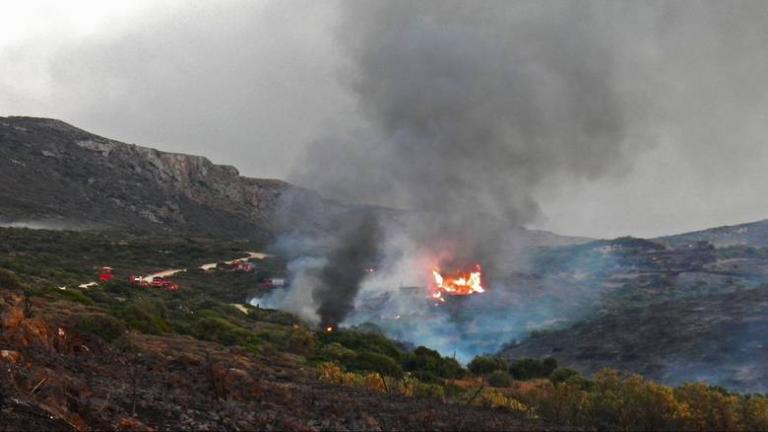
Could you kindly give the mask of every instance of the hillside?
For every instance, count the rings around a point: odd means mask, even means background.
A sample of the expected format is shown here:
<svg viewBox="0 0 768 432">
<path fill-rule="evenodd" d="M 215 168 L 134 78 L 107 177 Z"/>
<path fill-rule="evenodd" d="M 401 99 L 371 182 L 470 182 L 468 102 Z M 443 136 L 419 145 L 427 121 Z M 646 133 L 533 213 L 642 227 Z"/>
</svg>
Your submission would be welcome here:
<svg viewBox="0 0 768 432">
<path fill-rule="evenodd" d="M 465 367 L 425 347 L 410 348 L 363 329 L 322 330 L 310 328 L 286 313 L 252 307 L 241 302 L 265 289 L 256 284 L 261 277 L 284 274 L 286 264 L 278 257 L 253 258 L 254 273 L 199 269 L 200 264 L 242 256 L 261 246 L 254 242 L 193 239 L 113 232 L 103 233 L 0 228 L 0 430 L 37 430 L 41 431 L 222 429 L 231 430 L 627 430 L 642 427 L 649 430 L 761 430 L 768 426 L 768 399 L 760 396 L 743 397 L 701 384 L 669 388 L 636 376 L 605 370 L 586 378 L 550 359 L 510 362 L 488 357 L 477 357 Z M 128 274 L 145 274 L 165 268 L 188 268 L 172 278 L 181 285 L 178 292 L 126 283 Z M 77 283 L 94 279 L 98 266 L 113 264 L 115 279 L 82 289 Z"/>
<path fill-rule="evenodd" d="M 725 246 L 737 246 L 768 247 L 768 219 L 756 222 L 712 228 L 708 229 L 675 235 L 659 237 L 658 241 L 675 246 L 679 246 L 688 243 L 693 243 L 697 241 L 704 241 L 709 242 L 718 247 Z"/>
<path fill-rule="evenodd" d="M 618 239 L 543 251 L 538 258 L 538 271 L 562 274 L 566 280 L 576 273 L 597 291 L 592 309 L 578 319 L 553 327 L 541 329 L 507 347 L 502 354 L 508 358 L 551 356 L 583 373 L 592 374 L 605 366 L 633 372 L 670 384 L 701 380 L 743 392 L 767 392 L 768 368 L 763 360 L 768 354 L 764 338 L 768 325 L 768 251 L 765 247 L 727 246 L 715 247 L 698 233 L 689 237 L 696 243 L 683 243 L 680 237 L 667 242 L 632 239 Z"/>
<path fill-rule="evenodd" d="M 99 137 L 58 120 L 23 117 L 2 117 L 0 124 L 0 224 L 19 226 L 58 228 L 134 229 L 155 232 L 179 232 L 228 238 L 266 238 L 274 227 L 274 215 L 281 195 L 294 194 L 306 204 L 320 208 L 335 205 L 322 200 L 315 194 L 278 180 L 248 178 L 240 176 L 236 168 L 214 164 L 204 157 L 169 153 Z"/>
<path fill-rule="evenodd" d="M 329 332 L 309 326 L 288 313 L 251 306 L 248 300 L 272 291 L 260 283 L 266 278 L 288 278 L 289 254 L 249 260 L 255 271 L 245 274 L 212 264 L 271 249 L 280 230 L 328 230 L 368 207 L 339 204 L 281 181 L 241 177 L 235 168 L 216 165 L 202 157 L 168 153 L 99 137 L 56 120 L 12 117 L 0 118 L 0 365 L 0 412 L 4 417 L 0 430 L 184 429 L 373 430 L 484 430 L 633 429 L 642 424 L 645 429 L 768 429 L 768 399 L 730 393 L 767 392 L 768 270 L 768 221 L 652 239 L 623 238 L 597 241 L 520 228 L 513 230 L 506 245 L 510 266 L 491 276 L 486 294 L 453 300 L 439 310 L 415 287 L 401 287 L 409 303 L 428 307 L 395 317 L 373 296 L 367 321 Z M 127 283 L 130 275 L 144 275 L 171 269 L 184 269 L 171 277 L 179 292 Z M 421 338 L 422 347 L 406 336 L 449 318 L 452 325 L 437 328 L 440 339 Z M 496 350 L 509 340 L 497 357 L 477 357 L 467 364 L 457 363 L 456 349 L 471 348 L 472 355 Z M 375 207 L 382 220 L 428 215 Z M 101 266 L 113 266 L 116 279 L 90 286 Z M 712 411 L 727 413 L 720 417 L 706 417 Z M 629 414 L 621 406 L 639 406 Z"/>
<path fill-rule="evenodd" d="M 389 358 L 406 354 L 381 336 L 350 333 L 326 334 L 307 327 L 288 314 L 242 304 L 255 292 L 258 278 L 282 273 L 285 265 L 276 258 L 255 259 L 256 273 L 197 270 L 203 262 L 231 259 L 260 246 L 253 242 L 194 239 L 115 233 L 98 233 L 0 228 L 0 430 L 175 430 L 184 429 L 271 430 L 384 430 L 461 429 L 463 424 L 488 430 L 545 430 L 552 429 L 513 410 L 494 410 L 485 395 L 468 402 L 472 392 L 454 389 L 453 403 L 437 394 L 438 387 L 396 374 L 400 367 L 389 369 Z M 182 286 L 177 292 L 127 284 L 128 275 L 189 266 L 190 270 L 173 278 Z M 359 357 L 370 360 L 349 367 L 363 374 L 340 375 L 324 364 L 339 354 L 349 361 Z M 98 267 L 107 263 L 115 268 L 115 280 L 80 289 L 79 284 L 94 279 Z M 381 370 L 380 358 L 389 375 L 363 372 Z M 336 382 L 338 376 L 354 380 Z"/>
</svg>

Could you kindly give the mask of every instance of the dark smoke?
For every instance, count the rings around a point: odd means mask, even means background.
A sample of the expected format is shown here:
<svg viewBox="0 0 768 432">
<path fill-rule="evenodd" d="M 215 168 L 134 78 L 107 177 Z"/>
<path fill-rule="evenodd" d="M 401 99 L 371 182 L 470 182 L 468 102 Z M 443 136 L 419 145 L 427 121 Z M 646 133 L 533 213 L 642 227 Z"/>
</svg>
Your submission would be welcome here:
<svg viewBox="0 0 768 432">
<path fill-rule="evenodd" d="M 380 231 L 377 219 L 372 212 L 365 212 L 340 229 L 336 243 L 327 257 L 327 261 L 319 273 L 318 284 L 313 291 L 313 297 L 317 304 L 317 311 L 322 327 L 335 326 L 344 321 L 347 315 L 354 308 L 354 301 L 360 287 L 361 282 L 375 263 L 380 242 Z"/>
<path fill-rule="evenodd" d="M 464 249 L 471 259 L 484 254 L 489 261 L 498 247 L 498 232 L 530 222 L 541 214 L 534 198 L 535 189 L 546 181 L 599 177 L 625 168 L 625 159 L 634 149 L 627 137 L 630 127 L 627 115 L 639 116 L 641 105 L 638 99 L 629 104 L 620 97 L 614 77 L 615 51 L 612 44 L 619 36 L 602 9 L 616 10 L 607 4 L 566 2 L 364 1 L 343 1 L 342 21 L 337 34 L 351 64 L 341 80 L 357 95 L 359 108 L 368 123 L 360 130 L 317 141 L 299 175 L 302 181 L 342 199 L 386 205 L 424 212 L 428 221 L 420 224 L 411 235 L 428 244 L 446 236 L 471 247 Z"/>
<path fill-rule="evenodd" d="M 371 299 L 388 290 L 389 298 L 396 298 L 390 315 L 403 315 L 419 307 L 396 293 L 399 285 L 425 286 L 425 263 L 435 257 L 439 265 L 480 263 L 491 280 L 508 281 L 511 259 L 504 255 L 516 241 L 514 232 L 541 214 L 535 198 L 538 190 L 568 181 L 589 180 L 620 173 L 628 167 L 630 157 L 649 142 L 641 133 L 648 118 L 643 85 L 620 79 L 616 65 L 638 53 L 620 53 L 615 44 L 635 37 L 630 30 L 612 24 L 629 6 L 609 2 L 409 1 L 343 0 L 337 36 L 348 63 L 341 73 L 341 81 L 355 95 L 363 123 L 335 130 L 311 145 L 293 180 L 341 201 L 372 204 L 406 210 L 396 223 L 382 223 L 387 234 L 382 247 L 382 269 L 368 288 Z M 276 302 L 278 307 L 289 308 L 315 322 L 334 325 L 369 315 L 348 317 L 364 276 L 359 265 L 373 257 L 377 240 L 363 225 L 337 230 L 346 225 L 337 214 L 324 212 L 322 219 L 330 229 L 282 243 L 294 245 L 291 290 Z M 435 329 L 454 325 L 416 329 L 404 322 L 404 339 L 431 340 Z M 492 286 L 495 304 L 507 308 L 517 297 L 508 294 L 511 287 Z M 504 314 L 478 314 L 479 321 L 467 325 L 486 330 Z M 510 325 L 517 333 L 530 322 L 524 306 Z M 304 253 L 306 244 L 332 244 L 325 253 Z M 450 331 L 441 340 L 448 341 L 464 332 Z M 536 317 L 535 323 L 547 321 L 549 317 Z"/>
</svg>

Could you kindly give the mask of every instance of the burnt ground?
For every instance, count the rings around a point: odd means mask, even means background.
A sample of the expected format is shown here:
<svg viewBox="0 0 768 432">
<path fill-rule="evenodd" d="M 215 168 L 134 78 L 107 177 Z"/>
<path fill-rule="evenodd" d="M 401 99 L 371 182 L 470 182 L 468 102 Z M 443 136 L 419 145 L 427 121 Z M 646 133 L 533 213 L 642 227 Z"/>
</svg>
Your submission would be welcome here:
<svg viewBox="0 0 768 432">
<path fill-rule="evenodd" d="M 607 271 L 590 281 L 603 290 L 595 305 L 595 312 L 565 326 L 532 333 L 528 338 L 505 347 L 503 355 L 509 359 L 552 356 L 562 364 L 589 375 L 605 367 L 638 373 L 648 378 L 672 385 L 696 381 L 702 381 L 738 392 L 768 392 L 768 370 L 768 344 L 764 341 L 768 327 L 768 256 L 765 249 L 745 246 L 715 248 L 709 243 L 684 244 L 671 248 L 642 240 L 625 240 L 623 245 L 610 241 L 597 252 L 595 247 L 589 250 L 591 263 L 602 259 L 611 263 Z"/>
<path fill-rule="evenodd" d="M 255 355 L 236 347 L 228 347 L 183 336 L 155 336 L 129 332 L 110 345 L 97 338 L 80 334 L 68 325 L 66 312 L 50 312 L 44 307 L 31 318 L 25 319 L 18 294 L 3 289 L 3 331 L 0 336 L 3 402 L 0 430 L 193 430 L 210 429 L 243 430 L 544 430 L 551 429 L 506 411 L 447 403 L 438 399 L 411 398 L 358 388 L 343 387 L 320 382 L 314 369 L 301 357 L 285 353 Z"/>
<path fill-rule="evenodd" d="M 508 349 L 505 354 L 511 357 L 552 357 L 589 375 L 604 367 L 610 367 L 639 373 L 646 377 L 672 384 L 702 380 L 734 389 L 751 392 L 766 392 L 765 383 L 768 379 L 768 366 L 764 361 L 768 356 L 768 344 L 763 343 L 768 326 L 768 289 L 753 289 L 740 292 L 667 302 L 643 308 L 628 309 L 604 314 L 562 330 L 540 334 Z M 712 312 L 705 318 L 701 313 L 707 311 Z"/>
</svg>

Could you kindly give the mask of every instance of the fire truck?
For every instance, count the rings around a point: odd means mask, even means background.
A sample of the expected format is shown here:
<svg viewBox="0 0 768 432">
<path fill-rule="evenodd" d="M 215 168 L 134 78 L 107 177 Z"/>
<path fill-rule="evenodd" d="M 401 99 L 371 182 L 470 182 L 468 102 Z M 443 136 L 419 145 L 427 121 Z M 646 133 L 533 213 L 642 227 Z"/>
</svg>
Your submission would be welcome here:
<svg viewBox="0 0 768 432">
<path fill-rule="evenodd" d="M 153 287 L 164 288 L 169 291 L 176 291 L 179 289 L 179 285 L 163 277 L 156 276 L 149 282 L 149 286 Z"/>
<path fill-rule="evenodd" d="M 169 291 L 176 291 L 179 289 L 179 285 L 171 281 L 166 278 L 160 276 L 156 276 L 149 280 L 137 275 L 133 275 L 129 277 L 129 282 L 133 285 L 141 287 L 150 287 L 163 288 Z"/>
<path fill-rule="evenodd" d="M 261 289 L 269 289 L 284 288 L 287 284 L 286 279 L 282 278 L 265 278 L 257 284 L 257 287 Z"/>
<path fill-rule="evenodd" d="M 107 266 L 99 268 L 98 279 L 101 282 L 106 282 L 112 280 L 114 277 L 113 273 L 113 269 L 110 267 L 105 267 Z"/>
<path fill-rule="evenodd" d="M 236 260 L 231 262 L 221 262 L 216 264 L 216 269 L 222 271 L 242 272 L 247 273 L 252 273 L 255 269 L 254 265 L 246 260 Z"/>
</svg>

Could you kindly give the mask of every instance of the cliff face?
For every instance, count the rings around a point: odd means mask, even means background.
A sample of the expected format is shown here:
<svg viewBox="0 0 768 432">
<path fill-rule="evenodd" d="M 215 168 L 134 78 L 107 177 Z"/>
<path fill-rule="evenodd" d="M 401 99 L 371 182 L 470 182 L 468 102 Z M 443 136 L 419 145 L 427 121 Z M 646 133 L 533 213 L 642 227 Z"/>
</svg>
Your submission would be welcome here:
<svg viewBox="0 0 768 432">
<path fill-rule="evenodd" d="M 24 117 L 0 117 L 0 223 L 72 228 L 139 229 L 153 231 L 170 231 L 229 237 L 262 238 L 267 236 L 276 223 L 275 214 L 280 197 L 287 193 L 296 194 L 320 207 L 328 204 L 313 193 L 290 185 L 282 181 L 241 177 L 235 167 L 214 164 L 204 157 L 169 153 L 103 138 L 56 120 Z"/>
</svg>

